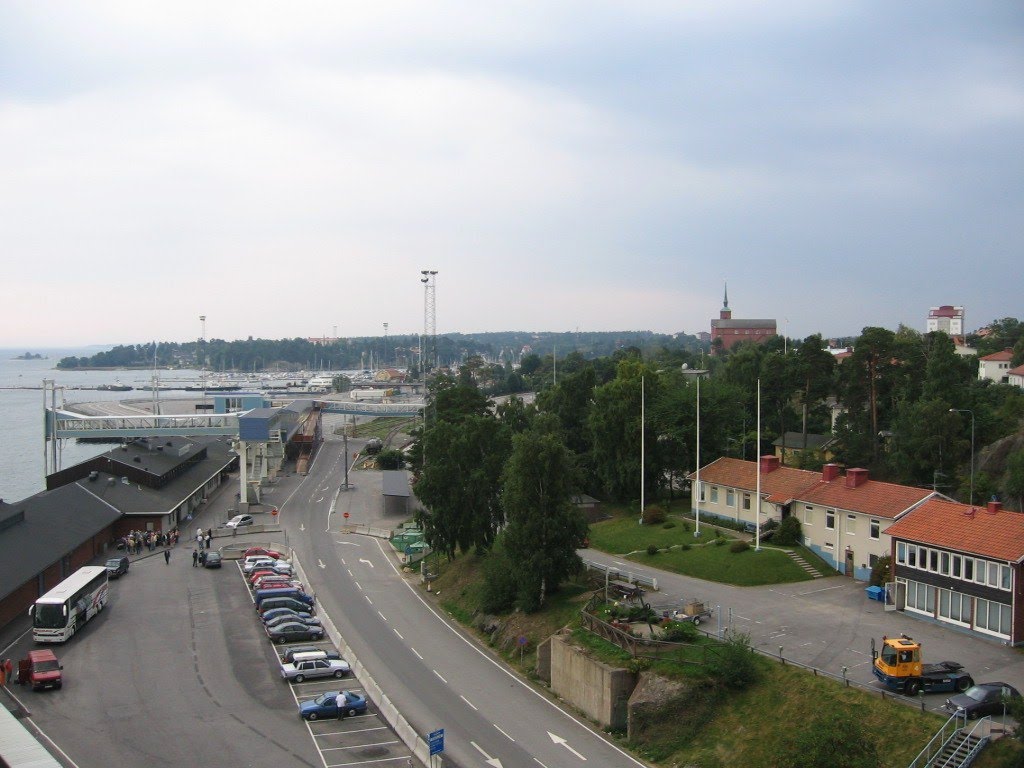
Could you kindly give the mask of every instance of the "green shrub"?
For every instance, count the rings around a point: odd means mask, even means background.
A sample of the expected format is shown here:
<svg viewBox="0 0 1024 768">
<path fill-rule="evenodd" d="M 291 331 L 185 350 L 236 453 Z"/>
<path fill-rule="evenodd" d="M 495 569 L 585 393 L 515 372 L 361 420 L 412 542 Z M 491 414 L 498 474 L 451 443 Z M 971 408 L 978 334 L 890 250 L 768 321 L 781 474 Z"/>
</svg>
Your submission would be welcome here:
<svg viewBox="0 0 1024 768">
<path fill-rule="evenodd" d="M 671 529 L 675 527 L 676 527 L 676 523 L 672 521 L 666 521 L 662 526 L 663 529 Z"/>
<path fill-rule="evenodd" d="M 720 536 L 715 539 L 714 540 L 714 545 L 717 546 L 721 546 L 725 544 L 727 540 L 723 537 Z"/>
<path fill-rule="evenodd" d="M 761 671 L 758 658 L 750 646 L 749 635 L 738 632 L 730 633 L 726 641 L 709 649 L 707 667 L 709 674 L 719 683 L 727 688 L 742 689 L 760 679 Z"/>
<path fill-rule="evenodd" d="M 802 540 L 802 533 L 800 521 L 795 516 L 791 515 L 782 520 L 774 537 L 775 543 L 784 546 L 797 546 Z"/>
<path fill-rule="evenodd" d="M 666 520 L 666 515 L 665 511 L 662 507 L 654 506 L 650 506 L 643 511 L 642 518 L 644 525 L 652 525 L 664 523 Z"/>
<path fill-rule="evenodd" d="M 891 555 L 885 555 L 878 559 L 872 569 L 869 582 L 871 586 L 883 586 L 891 580 Z"/>
<path fill-rule="evenodd" d="M 683 521 L 682 523 L 682 527 L 683 531 L 688 532 L 692 529 L 691 528 L 690 525 L 688 521 Z"/>
<path fill-rule="evenodd" d="M 744 552 L 750 549 L 750 546 L 748 542 L 744 540 L 734 540 L 730 545 L 730 551 L 733 553 L 739 553 Z"/>
<path fill-rule="evenodd" d="M 649 544 L 646 551 L 648 555 L 656 555 L 659 550 L 658 546 L 655 544 Z"/>
<path fill-rule="evenodd" d="M 516 578 L 516 571 L 511 560 L 499 543 L 487 555 L 482 568 L 484 577 L 481 594 L 481 609 L 488 613 L 502 613 L 508 611 L 514 605 L 519 587 Z"/>
<path fill-rule="evenodd" d="M 680 545 L 680 549 L 683 551 L 689 551 L 691 548 L 691 544 L 687 543 L 684 543 Z"/>
<path fill-rule="evenodd" d="M 686 622 L 670 621 L 662 627 L 660 639 L 671 642 L 691 642 L 697 639 L 699 635 L 699 631 L 695 625 L 691 622 Z"/>
<path fill-rule="evenodd" d="M 405 455 L 402 451 L 394 449 L 384 449 L 377 454 L 376 463 L 378 468 L 382 470 L 402 470 L 405 466 Z"/>
</svg>

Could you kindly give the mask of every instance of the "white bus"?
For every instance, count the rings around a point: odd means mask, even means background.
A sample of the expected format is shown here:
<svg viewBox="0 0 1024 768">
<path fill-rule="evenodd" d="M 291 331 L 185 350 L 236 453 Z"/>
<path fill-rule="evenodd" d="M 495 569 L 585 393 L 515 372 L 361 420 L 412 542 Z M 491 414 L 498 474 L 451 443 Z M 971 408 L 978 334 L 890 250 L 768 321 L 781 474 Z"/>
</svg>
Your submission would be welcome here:
<svg viewBox="0 0 1024 768">
<path fill-rule="evenodd" d="M 108 573 L 105 566 L 87 566 L 81 568 L 37 600 L 29 610 L 33 623 L 33 639 L 37 642 L 65 642 L 90 619 L 101 611 L 107 602 L 108 592 Z"/>
</svg>

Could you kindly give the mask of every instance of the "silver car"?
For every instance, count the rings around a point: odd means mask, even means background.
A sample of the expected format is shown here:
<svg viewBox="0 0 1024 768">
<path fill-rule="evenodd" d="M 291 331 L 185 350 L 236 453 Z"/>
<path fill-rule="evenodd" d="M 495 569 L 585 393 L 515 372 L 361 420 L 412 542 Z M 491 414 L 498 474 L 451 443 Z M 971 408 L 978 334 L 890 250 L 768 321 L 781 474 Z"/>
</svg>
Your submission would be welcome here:
<svg viewBox="0 0 1024 768">
<path fill-rule="evenodd" d="M 326 677 L 343 678 L 351 673 L 350 665 L 346 661 L 339 659 L 314 659 L 282 664 L 281 674 L 284 679 L 297 683 L 301 683 L 307 679 Z"/>
</svg>

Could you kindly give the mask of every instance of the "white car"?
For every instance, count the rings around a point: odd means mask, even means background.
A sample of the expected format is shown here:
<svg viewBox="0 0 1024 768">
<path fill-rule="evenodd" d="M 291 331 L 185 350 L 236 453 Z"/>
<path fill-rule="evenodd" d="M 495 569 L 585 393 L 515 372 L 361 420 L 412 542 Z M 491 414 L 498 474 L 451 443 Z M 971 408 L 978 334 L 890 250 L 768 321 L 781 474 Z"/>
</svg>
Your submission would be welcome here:
<svg viewBox="0 0 1024 768">
<path fill-rule="evenodd" d="M 248 514 L 240 514 L 230 519 L 225 525 L 225 527 L 234 528 L 253 525 L 254 521 L 253 516 Z"/>
<path fill-rule="evenodd" d="M 287 663 L 282 664 L 281 674 L 284 679 L 297 683 L 301 683 L 308 679 L 327 677 L 342 678 L 352 673 L 349 665 L 346 661 L 339 659 L 320 659 L 314 660 L 299 661 L 291 664 Z"/>
<path fill-rule="evenodd" d="M 260 557 L 252 559 L 247 558 L 243 563 L 243 571 L 247 574 L 251 573 L 255 570 L 265 568 L 272 570 L 281 575 L 286 575 L 291 573 L 291 566 L 287 561 L 271 559 L 271 558 Z"/>
</svg>

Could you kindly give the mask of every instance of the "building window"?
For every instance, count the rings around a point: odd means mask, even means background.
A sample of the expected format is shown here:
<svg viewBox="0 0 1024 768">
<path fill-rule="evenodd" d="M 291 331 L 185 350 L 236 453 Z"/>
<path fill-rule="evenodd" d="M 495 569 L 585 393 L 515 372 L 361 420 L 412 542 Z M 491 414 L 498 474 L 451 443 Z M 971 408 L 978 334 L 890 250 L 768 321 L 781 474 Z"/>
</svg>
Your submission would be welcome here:
<svg viewBox="0 0 1024 768">
<path fill-rule="evenodd" d="M 897 542 L 896 547 L 896 559 L 898 564 L 907 564 L 907 546 L 905 542 Z"/>
<path fill-rule="evenodd" d="M 963 579 L 967 581 L 972 581 L 973 579 L 974 559 L 965 557 L 963 561 Z"/>
<path fill-rule="evenodd" d="M 1011 568 L 1007 565 L 1000 565 L 1000 574 L 1001 578 L 1000 583 L 1000 588 L 1006 590 L 1011 590 Z"/>
<path fill-rule="evenodd" d="M 950 575 L 950 554 L 947 552 L 940 552 L 939 572 L 943 575 Z"/>
<path fill-rule="evenodd" d="M 699 483 L 699 496 L 700 502 L 706 502 L 706 495 L 705 497 L 706 492 L 704 483 Z M 712 495 L 714 495 L 714 489 L 712 489 Z"/>
<path fill-rule="evenodd" d="M 943 619 L 954 622 L 965 624 L 970 624 L 971 597 L 958 592 L 940 589 L 939 596 L 938 616 Z"/>
<path fill-rule="evenodd" d="M 730 508 L 735 507 L 735 491 L 731 489 L 727 489 L 726 498 L 726 506 Z"/>
<path fill-rule="evenodd" d="M 986 580 L 986 561 L 979 559 L 975 560 L 975 583 L 984 584 Z"/>
<path fill-rule="evenodd" d="M 869 537 L 873 540 L 878 540 L 880 537 L 880 521 L 875 519 L 871 519 L 869 523 Z"/>
<path fill-rule="evenodd" d="M 917 563 L 916 557 L 917 551 L 916 546 L 910 545 L 907 551 L 907 558 L 906 562 L 909 567 L 916 567 Z"/>
<path fill-rule="evenodd" d="M 1009 637 L 1011 627 L 1010 618 L 1010 606 L 1002 603 L 976 598 L 976 606 L 975 629 L 985 632 Z"/>
<path fill-rule="evenodd" d="M 999 566 L 995 563 L 988 563 L 988 585 L 994 587 L 998 586 L 999 580 Z"/>
<path fill-rule="evenodd" d="M 952 557 L 952 576 L 956 578 L 960 578 L 962 571 L 962 556 L 954 554 Z"/>
<path fill-rule="evenodd" d="M 835 510 L 826 510 L 825 517 L 825 523 L 826 529 L 833 530 L 835 529 Z"/>
<path fill-rule="evenodd" d="M 912 581 L 907 581 L 906 605 L 906 609 L 930 615 L 934 615 L 935 607 L 935 588 L 929 585 Z"/>
<path fill-rule="evenodd" d="M 751 506 L 751 495 L 748 493 L 743 493 L 743 510 L 750 510 Z"/>
<path fill-rule="evenodd" d="M 869 554 L 869 567 L 874 568 L 878 561 L 880 557 L 876 554 Z"/>
<path fill-rule="evenodd" d="M 718 503 L 719 490 L 717 486 L 711 486 L 711 503 Z"/>
<path fill-rule="evenodd" d="M 856 531 L 856 515 L 852 514 L 848 514 L 846 517 L 846 528 L 845 532 L 849 535 L 855 535 Z"/>
<path fill-rule="evenodd" d="M 813 525 L 813 507 L 809 505 L 805 505 L 804 510 L 804 525 Z"/>
</svg>

